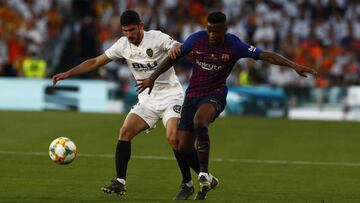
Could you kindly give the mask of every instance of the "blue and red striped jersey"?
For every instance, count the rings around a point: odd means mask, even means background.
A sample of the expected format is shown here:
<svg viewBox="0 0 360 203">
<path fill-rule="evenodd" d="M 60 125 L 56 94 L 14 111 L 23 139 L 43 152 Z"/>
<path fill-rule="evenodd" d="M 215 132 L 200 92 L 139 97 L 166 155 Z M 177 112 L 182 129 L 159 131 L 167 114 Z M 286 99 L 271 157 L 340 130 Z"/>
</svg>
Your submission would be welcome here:
<svg viewBox="0 0 360 203">
<path fill-rule="evenodd" d="M 209 45 L 207 31 L 199 31 L 189 36 L 181 46 L 181 54 L 186 55 L 192 52 L 193 54 L 193 61 L 192 74 L 189 85 L 186 91 L 186 97 L 194 97 L 227 92 L 226 79 L 229 76 L 234 65 L 240 58 L 247 58 L 249 57 L 257 60 L 261 51 L 261 50 L 242 41 L 235 35 L 228 33 L 225 34 L 224 43 L 220 46 L 216 47 Z"/>
</svg>

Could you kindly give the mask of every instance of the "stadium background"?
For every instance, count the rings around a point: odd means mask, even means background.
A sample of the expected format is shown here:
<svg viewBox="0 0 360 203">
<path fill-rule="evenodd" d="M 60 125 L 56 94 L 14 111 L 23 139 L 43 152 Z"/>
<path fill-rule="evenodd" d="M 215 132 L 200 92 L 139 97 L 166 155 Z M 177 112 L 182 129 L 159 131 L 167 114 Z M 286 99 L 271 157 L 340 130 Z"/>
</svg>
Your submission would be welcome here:
<svg viewBox="0 0 360 203">
<path fill-rule="evenodd" d="M 136 99 L 132 77 L 122 61 L 114 62 L 97 71 L 58 83 L 56 87 L 52 86 L 50 77 L 55 73 L 64 71 L 86 59 L 100 54 L 120 36 L 119 15 L 127 8 L 136 9 L 141 13 L 147 29 L 161 29 L 181 42 L 191 33 L 203 28 L 207 12 L 216 9 L 223 10 L 229 17 L 229 32 L 235 33 L 245 41 L 259 47 L 278 52 L 295 61 L 315 68 L 320 72 L 318 77 L 301 78 L 286 68 L 272 67 L 265 63 L 242 59 L 236 66 L 228 81 L 229 87 L 228 103 L 225 117 L 221 117 L 210 127 L 211 145 L 210 171 L 220 179 L 220 187 L 208 194 L 206 202 L 287 203 L 360 203 L 360 184 L 357 177 L 360 172 L 359 123 L 345 120 L 359 120 L 360 95 L 359 91 L 360 3 L 356 0 L 225 0 L 221 1 L 143 0 L 94 1 L 76 0 L 0 0 L 0 202 L 118 202 L 120 197 L 102 194 L 98 189 L 114 177 L 114 153 L 118 132 L 127 110 Z M 126 202 L 170 202 L 177 190 L 181 177 L 171 150 L 166 141 L 163 125 L 159 125 L 149 133 L 141 133 L 132 143 L 132 154 L 127 177 L 128 195 L 120 200 Z M 69 165 L 61 166 L 51 163 L 47 152 L 50 142 L 58 136 L 70 137 L 77 145 L 79 152 L 75 161 Z M 183 60 L 175 66 L 180 79 L 185 87 L 189 76 L 190 66 L 189 61 Z M 286 118 L 341 120 L 337 121 L 292 120 Z M 263 115 L 259 116 L 242 116 L 238 115 Z M 196 175 L 192 174 L 194 184 Z"/>
<path fill-rule="evenodd" d="M 301 64 L 315 68 L 320 74 L 316 77 L 301 78 L 292 70 L 249 59 L 243 59 L 238 62 L 227 82 L 230 88 L 229 104 L 225 112 L 229 114 L 250 114 L 274 116 L 287 116 L 296 118 L 343 119 L 359 120 L 356 109 L 360 106 L 360 94 L 357 88 L 350 88 L 360 84 L 360 3 L 355 0 L 298 0 L 294 1 L 280 0 L 259 0 L 255 1 L 239 0 L 178 1 L 168 0 L 130 0 L 94 1 L 80 0 L 76 1 L 66 0 L 53 1 L 39 0 L 10 0 L 0 2 L 0 77 L 35 78 L 50 78 L 53 74 L 67 70 L 86 59 L 99 55 L 122 35 L 118 17 L 126 9 L 134 9 L 140 12 L 145 24 L 145 29 L 155 29 L 162 30 L 181 42 L 193 32 L 204 29 L 207 12 L 220 9 L 228 15 L 229 31 L 237 35 L 246 42 L 263 49 L 277 52 Z M 107 95 L 110 111 L 126 112 L 136 100 L 134 89 L 134 81 L 125 63 L 120 60 L 109 64 L 102 69 L 76 77 L 82 79 L 105 80 L 108 91 Z M 191 64 L 187 59 L 183 59 L 175 67 L 182 84 L 186 85 L 190 75 Z M 61 103 L 62 107 L 78 109 L 75 104 Z M 44 94 L 51 92 L 48 87 Z M 348 96 L 351 92 L 350 101 Z"/>
</svg>

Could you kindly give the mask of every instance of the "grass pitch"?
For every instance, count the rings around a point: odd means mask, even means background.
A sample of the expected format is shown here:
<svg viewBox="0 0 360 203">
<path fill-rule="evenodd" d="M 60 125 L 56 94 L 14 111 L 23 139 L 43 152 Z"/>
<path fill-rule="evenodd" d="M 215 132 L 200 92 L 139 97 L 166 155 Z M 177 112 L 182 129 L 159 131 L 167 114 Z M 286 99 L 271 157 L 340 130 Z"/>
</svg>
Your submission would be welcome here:
<svg viewBox="0 0 360 203">
<path fill-rule="evenodd" d="M 171 202 L 178 189 L 181 177 L 170 147 L 166 141 L 162 124 L 148 134 L 142 133 L 132 141 L 132 158 L 129 163 L 127 179 L 127 197 L 103 194 L 99 189 L 115 177 L 114 154 L 118 133 L 125 115 L 103 114 L 83 114 L 75 112 L 0 112 L 0 202 L 138 202 Z M 351 122 L 290 121 L 285 119 L 273 119 L 249 117 L 228 117 L 219 119 L 210 127 L 211 151 L 210 171 L 220 180 L 219 188 L 208 193 L 207 202 L 279 203 L 297 202 L 316 203 L 360 202 L 360 183 L 359 179 L 360 169 L 360 124 Z M 69 137 L 77 144 L 79 155 L 73 163 L 64 166 L 53 164 L 48 156 L 48 146 L 52 140 L 60 136 Z M 193 173 L 193 181 L 197 185 L 196 177 Z"/>
</svg>

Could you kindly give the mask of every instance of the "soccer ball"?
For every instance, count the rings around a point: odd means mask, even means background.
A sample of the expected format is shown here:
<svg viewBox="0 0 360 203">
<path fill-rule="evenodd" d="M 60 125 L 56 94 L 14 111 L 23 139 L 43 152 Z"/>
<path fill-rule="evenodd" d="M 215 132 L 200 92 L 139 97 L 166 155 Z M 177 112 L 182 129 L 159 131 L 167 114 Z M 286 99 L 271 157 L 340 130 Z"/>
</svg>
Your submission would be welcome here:
<svg viewBox="0 0 360 203">
<path fill-rule="evenodd" d="M 59 137 L 54 140 L 51 143 L 49 147 L 49 155 L 50 157 L 55 163 L 63 165 L 64 164 L 68 164 L 72 162 L 75 158 L 77 153 L 77 149 L 76 146 L 73 141 L 66 137 Z"/>
</svg>

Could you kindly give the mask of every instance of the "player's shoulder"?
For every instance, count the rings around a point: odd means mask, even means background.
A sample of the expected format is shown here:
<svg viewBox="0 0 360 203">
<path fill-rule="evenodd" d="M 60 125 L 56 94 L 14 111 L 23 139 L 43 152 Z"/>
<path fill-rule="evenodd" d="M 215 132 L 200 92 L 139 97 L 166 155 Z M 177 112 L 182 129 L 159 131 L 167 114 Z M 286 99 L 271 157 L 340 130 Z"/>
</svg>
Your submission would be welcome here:
<svg viewBox="0 0 360 203">
<path fill-rule="evenodd" d="M 239 37 L 231 33 L 226 33 L 225 36 L 226 44 L 227 44 L 231 47 L 235 49 L 238 49 L 243 47 L 247 44 L 246 43 L 242 41 Z"/>
<path fill-rule="evenodd" d="M 237 36 L 231 33 L 226 33 L 225 36 L 230 42 L 238 42 L 242 40 Z"/>
<path fill-rule="evenodd" d="M 148 38 L 155 38 L 163 36 L 167 36 L 169 35 L 159 30 L 150 30 L 148 31 L 144 31 L 146 34 Z"/>
<path fill-rule="evenodd" d="M 194 33 L 193 33 L 189 36 L 186 38 L 185 43 L 189 43 L 192 44 L 202 41 L 202 39 L 206 38 L 207 36 L 207 31 L 205 31 L 201 30 L 203 31 L 198 31 Z"/>
<path fill-rule="evenodd" d="M 207 31 L 203 30 L 199 31 L 198 31 L 190 35 L 191 38 L 197 38 L 206 37 L 207 35 Z"/>
<path fill-rule="evenodd" d="M 120 37 L 115 43 L 118 47 L 119 46 L 123 47 L 127 45 L 128 43 L 128 41 L 126 37 L 124 36 Z"/>
</svg>

